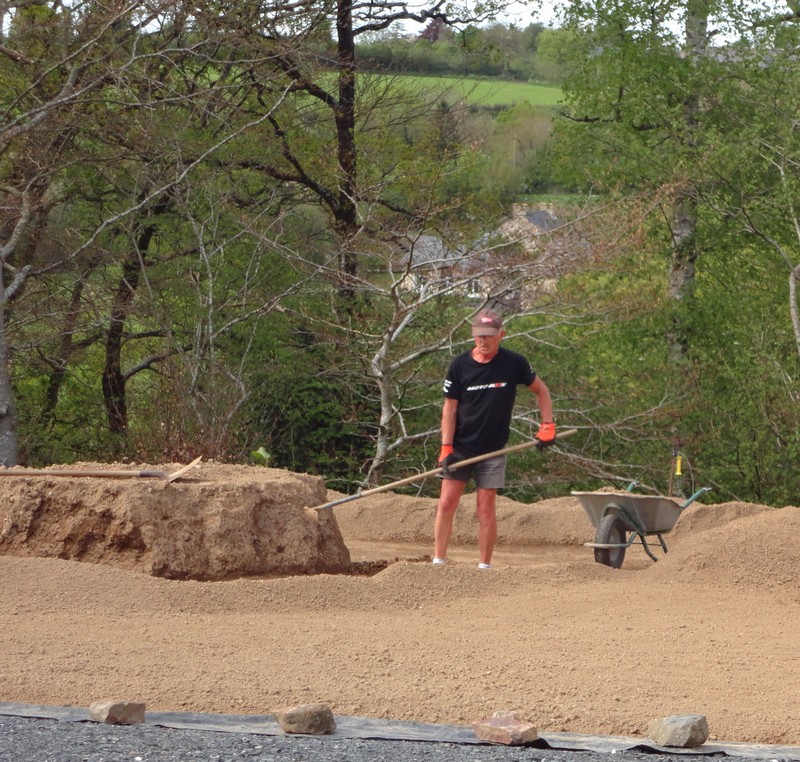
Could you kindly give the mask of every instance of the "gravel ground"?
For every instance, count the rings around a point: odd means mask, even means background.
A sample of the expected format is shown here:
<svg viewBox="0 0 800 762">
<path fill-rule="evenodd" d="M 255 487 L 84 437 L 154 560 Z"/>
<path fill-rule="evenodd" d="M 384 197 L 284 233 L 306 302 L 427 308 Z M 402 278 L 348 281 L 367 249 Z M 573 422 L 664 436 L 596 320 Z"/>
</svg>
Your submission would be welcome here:
<svg viewBox="0 0 800 762">
<path fill-rule="evenodd" d="M 193 760 L 208 762 L 231 762 L 238 760 L 261 762 L 408 762 L 583 762 L 708 762 L 710 755 L 664 755 L 631 751 L 608 753 L 545 750 L 531 747 L 512 747 L 407 741 L 385 741 L 302 736 L 267 736 L 244 733 L 175 729 L 144 725 L 120 726 L 9 716 L 0 716 L 0 761 L 5 762 L 187 762 Z M 750 758 L 737 756 L 731 760 L 747 762 Z"/>
</svg>

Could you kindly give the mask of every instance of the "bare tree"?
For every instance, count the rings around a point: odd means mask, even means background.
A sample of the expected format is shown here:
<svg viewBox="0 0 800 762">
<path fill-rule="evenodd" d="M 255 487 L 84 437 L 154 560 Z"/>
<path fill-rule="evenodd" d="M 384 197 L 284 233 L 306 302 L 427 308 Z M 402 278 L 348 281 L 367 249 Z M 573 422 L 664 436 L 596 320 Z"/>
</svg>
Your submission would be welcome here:
<svg viewBox="0 0 800 762">
<path fill-rule="evenodd" d="M 3 9 L 4 50 L 0 123 L 0 156 L 4 157 L 0 179 L 0 202 L 5 213 L 0 232 L 0 412 L 0 460 L 8 465 L 17 461 L 16 412 L 9 370 L 8 307 L 30 279 L 63 272 L 84 257 L 109 264 L 117 258 L 114 241 L 124 240 L 126 225 L 130 242 L 105 333 L 106 361 L 103 383 L 111 430 L 124 431 L 127 424 L 125 382 L 136 370 L 123 368 L 121 353 L 125 323 L 158 229 L 158 217 L 171 209 L 175 190 L 216 152 L 268 120 L 288 89 L 264 91 L 260 110 L 249 114 L 237 110 L 235 123 L 231 123 L 231 108 L 251 86 L 232 81 L 231 66 L 215 58 L 215 45 L 199 40 L 191 16 L 183 5 L 139 2 L 112 5 L 43 3 L 6 4 Z M 55 209 L 74 215 L 69 234 L 51 238 L 52 215 Z M 195 132 L 184 145 L 166 137 L 180 120 L 186 128 L 206 129 L 201 140 Z"/>
</svg>

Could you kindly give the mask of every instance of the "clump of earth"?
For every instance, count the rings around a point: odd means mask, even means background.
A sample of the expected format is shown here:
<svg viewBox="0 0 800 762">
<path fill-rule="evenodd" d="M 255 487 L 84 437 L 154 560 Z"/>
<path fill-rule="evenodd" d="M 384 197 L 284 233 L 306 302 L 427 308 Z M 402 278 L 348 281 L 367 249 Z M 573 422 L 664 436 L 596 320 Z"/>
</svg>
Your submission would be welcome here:
<svg viewBox="0 0 800 762">
<path fill-rule="evenodd" d="M 541 731 L 644 736 L 651 719 L 678 714 L 705 714 L 712 740 L 800 745 L 800 635 L 798 506 L 774 508 L 748 503 L 699 504 L 686 507 L 653 562 L 638 544 L 629 548 L 621 570 L 595 563 L 591 548 L 595 530 L 577 499 L 570 495 L 533 504 L 498 499 L 499 537 L 492 570 L 478 570 L 474 494 L 462 499 L 447 566 L 430 565 L 435 500 L 380 493 L 318 512 L 312 508 L 339 497 L 315 477 L 273 469 L 202 463 L 179 479 L 45 476 L 0 477 L 0 682 L 6 703 L 84 706 L 105 699 L 145 701 L 148 710 L 264 714 L 304 703 L 326 703 L 336 714 L 467 725 L 496 711 L 516 711 Z M 119 470 L 120 464 L 77 464 L 74 468 Z M 180 463 L 135 467 L 173 473 Z"/>
</svg>

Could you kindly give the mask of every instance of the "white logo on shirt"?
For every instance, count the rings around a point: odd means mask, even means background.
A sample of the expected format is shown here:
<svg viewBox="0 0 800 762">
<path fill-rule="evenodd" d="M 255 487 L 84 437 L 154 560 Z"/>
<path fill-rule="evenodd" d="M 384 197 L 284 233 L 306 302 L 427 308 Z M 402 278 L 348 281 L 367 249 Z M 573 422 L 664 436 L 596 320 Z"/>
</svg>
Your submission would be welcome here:
<svg viewBox="0 0 800 762">
<path fill-rule="evenodd" d="M 494 383 L 471 386 L 467 387 L 466 391 L 477 391 L 494 388 L 503 388 L 507 386 L 507 382 L 494 382 Z"/>
</svg>

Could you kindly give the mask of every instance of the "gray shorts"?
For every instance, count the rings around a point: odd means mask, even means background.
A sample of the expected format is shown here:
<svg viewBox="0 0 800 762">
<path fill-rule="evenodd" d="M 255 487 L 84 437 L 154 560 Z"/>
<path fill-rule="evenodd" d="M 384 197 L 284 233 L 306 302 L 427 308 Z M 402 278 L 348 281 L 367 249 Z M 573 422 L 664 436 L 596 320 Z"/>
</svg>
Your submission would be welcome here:
<svg viewBox="0 0 800 762">
<path fill-rule="evenodd" d="M 507 459 L 507 455 L 500 455 L 474 464 L 453 470 L 447 475 L 442 474 L 442 478 L 467 482 L 474 477 L 477 487 L 485 489 L 502 489 L 505 485 L 505 475 Z"/>
</svg>

